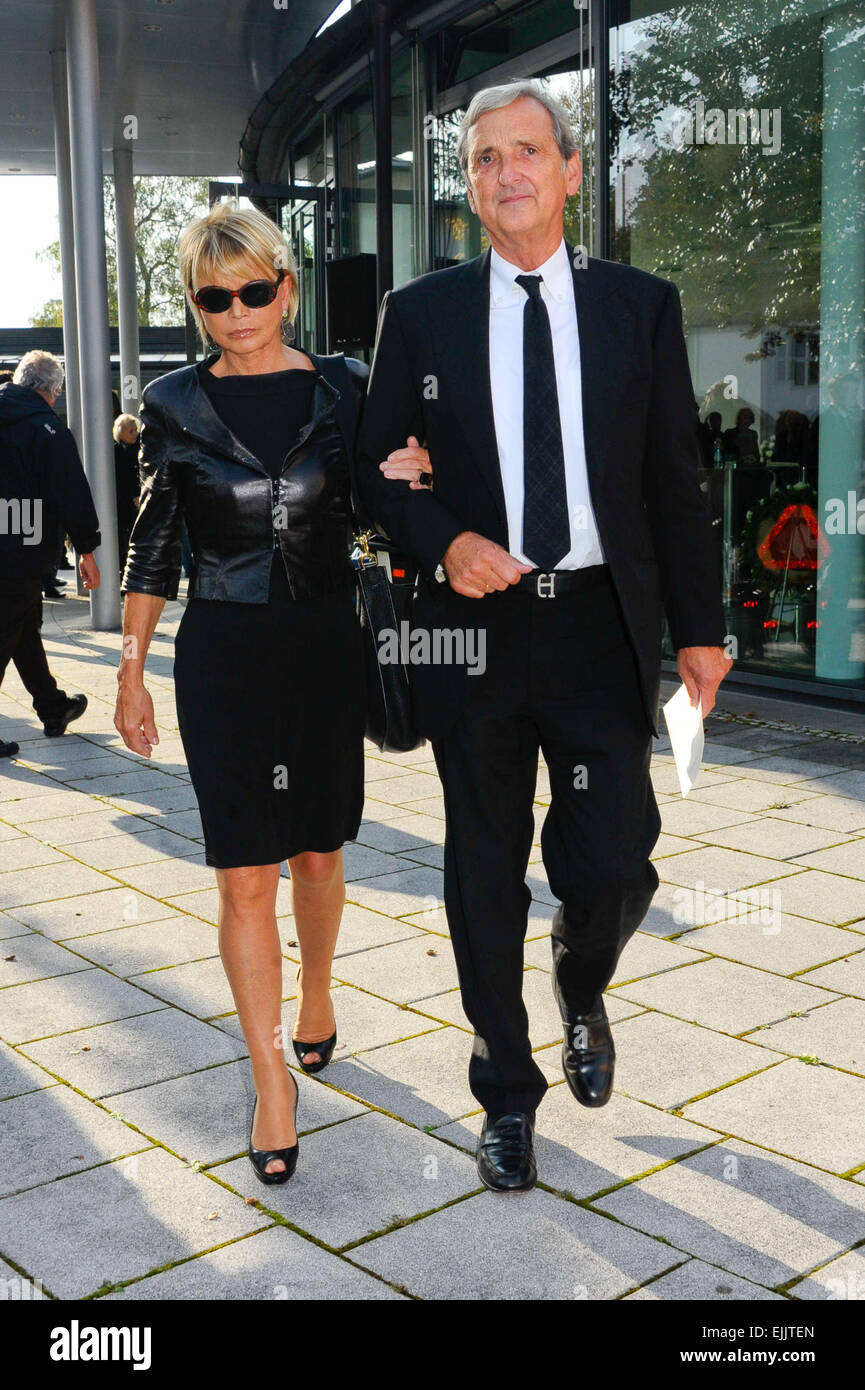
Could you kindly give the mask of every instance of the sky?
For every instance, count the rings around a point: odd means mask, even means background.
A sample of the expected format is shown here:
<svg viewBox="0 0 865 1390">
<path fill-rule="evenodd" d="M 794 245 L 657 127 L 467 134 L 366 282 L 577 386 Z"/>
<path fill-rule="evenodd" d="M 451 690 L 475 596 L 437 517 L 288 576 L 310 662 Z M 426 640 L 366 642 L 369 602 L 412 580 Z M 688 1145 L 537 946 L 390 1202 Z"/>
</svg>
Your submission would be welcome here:
<svg viewBox="0 0 865 1390">
<path fill-rule="evenodd" d="M 54 176 L 2 175 L 0 181 L 0 327 L 27 327 L 32 315 L 42 308 L 46 300 L 61 297 L 60 278 L 48 265 L 36 260 L 36 253 L 59 238 L 56 180 Z"/>
</svg>

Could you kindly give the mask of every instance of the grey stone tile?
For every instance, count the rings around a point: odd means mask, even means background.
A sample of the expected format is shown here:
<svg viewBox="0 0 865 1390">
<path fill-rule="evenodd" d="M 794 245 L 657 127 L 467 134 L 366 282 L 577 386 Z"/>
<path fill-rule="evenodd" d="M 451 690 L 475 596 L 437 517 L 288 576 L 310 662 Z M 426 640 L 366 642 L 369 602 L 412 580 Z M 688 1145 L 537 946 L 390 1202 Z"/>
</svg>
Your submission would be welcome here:
<svg viewBox="0 0 865 1390">
<path fill-rule="evenodd" d="M 417 928 L 404 920 L 392 918 L 348 902 L 344 908 L 335 953 L 335 959 L 361 951 L 403 940 L 413 940 L 417 935 Z"/>
<path fill-rule="evenodd" d="M 119 792 L 109 795 L 108 799 L 124 810 L 153 819 L 159 813 L 170 813 L 197 810 L 197 800 L 191 784 L 178 778 L 170 778 L 170 785 L 153 790 L 127 791 L 123 794 Z"/>
<path fill-rule="evenodd" d="M 782 913 L 778 923 L 773 922 L 769 912 L 765 922 L 758 921 L 759 911 L 751 921 L 746 908 L 741 919 L 722 921 L 689 932 L 678 939 L 680 944 L 698 946 L 707 952 L 781 975 L 796 976 L 804 983 L 820 984 L 830 988 L 840 988 L 814 972 L 803 975 L 797 974 L 818 963 L 836 959 L 845 951 L 862 949 L 865 945 L 854 932 Z"/>
<path fill-rule="evenodd" d="M 180 859 L 202 853 L 199 842 L 151 825 L 137 817 L 127 816 L 129 831 L 123 834 L 97 838 L 92 844 L 79 844 L 67 846 L 68 852 L 85 863 L 99 869 L 112 870 L 161 861 L 167 857 Z"/>
<path fill-rule="evenodd" d="M 103 930 L 120 929 L 131 925 L 180 916 L 172 907 L 127 888 L 104 888 L 101 892 L 76 895 L 38 904 L 15 907 L 10 915 L 25 925 L 55 940 L 63 940 Z M 111 881 L 102 878 L 102 885 Z"/>
<path fill-rule="evenodd" d="M 865 1097 L 865 1080 L 830 1068 L 808 1065 L 792 1057 L 781 1064 L 688 1106 L 685 1117 L 841 1175 L 865 1163 L 865 1138 L 860 1120 Z"/>
<path fill-rule="evenodd" d="M 431 845 L 418 847 L 402 852 L 394 858 L 398 861 L 419 863 L 440 869 L 444 869 L 444 849 L 442 845 Z"/>
<path fill-rule="evenodd" d="M 83 777 L 69 783 L 77 790 L 86 792 L 91 795 L 109 797 L 117 799 L 132 794 L 139 796 L 145 792 L 171 790 L 173 778 L 147 766 L 118 773 L 114 772 L 92 777 Z"/>
<path fill-rule="evenodd" d="M 383 819 L 387 809 L 393 810 L 395 814 L 403 814 L 408 811 L 413 812 L 445 821 L 444 799 L 441 793 L 428 796 L 404 805 L 392 804 L 375 799 L 378 794 L 377 788 L 373 786 L 368 789 L 365 806 L 367 815 L 373 815 L 378 819 Z"/>
<path fill-rule="evenodd" d="M 345 882 L 349 884 L 356 880 L 365 879 L 397 870 L 401 867 L 399 859 L 391 853 L 384 853 L 365 844 L 347 843 L 344 848 L 343 855 Z"/>
<path fill-rule="evenodd" d="M 11 841 L 25 838 L 25 832 L 17 827 L 7 824 L 0 818 L 0 842 L 5 844 Z"/>
<path fill-rule="evenodd" d="M 780 1285 L 865 1237 L 865 1192 L 825 1173 L 734 1140 L 710 1148 L 598 1200 L 596 1206 L 630 1225 L 669 1240 L 673 1247 L 768 1287 Z"/>
<path fill-rule="evenodd" d="M 865 1075 L 865 1001 L 857 998 L 841 998 L 820 1008 L 813 1008 L 802 1016 L 787 1019 L 752 1035 L 753 1041 L 764 1044 L 777 1051 L 786 1052 L 798 1057 L 810 1057 L 861 1075 Z"/>
<path fill-rule="evenodd" d="M 155 863 L 130 866 L 116 869 L 113 876 L 154 897 L 166 898 L 211 888 L 214 882 L 214 869 L 205 863 L 203 849 L 197 848 L 195 853 L 180 860 L 165 860 Z"/>
<path fill-rule="evenodd" d="M 111 1096 L 110 1109 L 185 1160 L 208 1165 L 225 1161 L 246 1152 L 254 1095 L 249 1060 L 242 1059 Z M 298 1135 L 365 1113 L 362 1105 L 294 1070 L 299 1090 L 297 1113 Z"/>
<path fill-rule="evenodd" d="M 188 916 L 176 915 L 167 919 L 65 939 L 77 953 L 125 978 L 146 970 L 198 960 L 218 954 L 218 937 L 213 925 Z"/>
<path fill-rule="evenodd" d="M 786 865 L 781 861 L 711 846 L 704 846 L 679 855 L 666 856 L 656 865 L 661 881 L 691 888 L 701 881 L 711 888 L 726 892 L 779 879 L 784 875 L 796 873 L 795 866 Z"/>
<path fill-rule="evenodd" d="M 0 1205 L 0 1246 L 9 1258 L 33 1273 L 60 1299 L 79 1299 L 103 1287 L 104 1281 L 119 1282 L 206 1250 L 268 1224 L 267 1216 L 162 1150 L 157 1148 L 6 1198 Z"/>
<path fill-rule="evenodd" d="M 833 847 L 800 854 L 791 862 L 830 873 L 865 880 L 865 839 L 859 838 L 844 844 L 837 844 Z"/>
<path fill-rule="evenodd" d="M 420 1127 L 435 1127 L 477 1109 L 478 1105 L 468 1088 L 467 1076 L 472 1042 L 465 1032 L 447 1026 L 422 1035 L 362 1053 L 347 1060 L 331 1063 L 325 1074 L 328 1082 L 345 1093 Z"/>
<path fill-rule="evenodd" d="M 829 795 L 823 795 L 772 813 L 776 817 L 791 821 L 842 832 L 855 833 L 865 830 L 865 803 L 858 799 L 840 797 Z"/>
<path fill-rule="evenodd" d="M 397 1003 L 411 1003 L 440 993 L 457 985 L 457 974 L 450 943 L 434 936 L 418 934 L 415 938 L 342 957 L 334 967 L 334 977 Z"/>
<path fill-rule="evenodd" d="M 755 1301 L 785 1301 L 782 1295 L 773 1292 L 758 1284 L 696 1259 L 689 1259 L 676 1269 L 627 1296 L 623 1301 L 695 1301 L 728 1302 Z"/>
<path fill-rule="evenodd" d="M 792 1012 L 815 1007 L 829 1002 L 833 996 L 830 992 L 731 962 L 715 958 L 620 987 L 624 997 L 650 1008 L 733 1035 L 782 1019 Z"/>
<path fill-rule="evenodd" d="M 704 804 L 763 814 L 769 811 L 775 803 L 804 803 L 818 795 L 817 791 L 806 791 L 802 784 L 779 787 L 770 782 L 741 777 L 718 786 L 696 786 L 688 798 Z"/>
<path fill-rule="evenodd" d="M 752 1044 L 654 1012 L 648 1012 L 614 1023 L 614 1039 L 617 1053 L 615 1084 L 616 1091 L 667 1109 L 676 1108 L 688 1100 L 781 1060 L 783 1056 Z"/>
<path fill-rule="evenodd" d="M 4 841 L 0 855 L 0 875 L 15 870 L 28 869 L 51 863 L 63 863 L 68 862 L 64 856 L 48 846 L 29 836 L 23 836 L 9 841 Z"/>
<path fill-rule="evenodd" d="M 0 1109 L 0 1196 L 51 1182 L 64 1175 L 81 1172 L 84 1168 L 150 1147 L 149 1142 L 97 1106 L 84 1099 L 69 1087 L 57 1085 L 3 1101 Z"/>
<path fill-rule="evenodd" d="M 406 1300 L 381 1280 L 357 1268 L 346 1259 L 328 1252 L 283 1226 L 274 1226 L 129 1285 L 121 1292 L 109 1294 L 104 1301 L 203 1300 L 263 1302 L 269 1300 L 286 1301 Z"/>
<path fill-rule="evenodd" d="M 411 810 L 416 808 L 411 804 L 441 794 L 441 786 L 438 775 L 416 771 L 404 773 L 396 777 L 377 778 L 368 784 L 368 795 L 378 801 L 383 800 L 395 805 L 406 806 Z"/>
<path fill-rule="evenodd" d="M 31 1280 L 20 1274 L 10 1265 L 0 1258 L 0 1277 L 4 1291 L 3 1298 L 12 1301 L 41 1301 L 47 1299 L 48 1295 L 44 1292 L 44 1287 L 40 1282 Z"/>
<path fill-rule="evenodd" d="M 38 867 L 0 873 L 0 907 L 9 910 L 20 906 L 40 903 L 62 897 L 97 892 L 106 886 L 106 880 L 91 869 L 70 860 Z"/>
<path fill-rule="evenodd" d="M 444 829 L 442 822 L 436 818 L 401 812 L 395 818 L 384 821 L 363 821 L 358 833 L 357 840 L 384 852 L 395 853 L 430 844 L 443 843 Z"/>
<path fill-rule="evenodd" d="M 55 1079 L 36 1065 L 29 1058 L 0 1041 L 0 1100 L 56 1085 Z"/>
<path fill-rule="evenodd" d="M 176 1010 L 163 1008 L 159 1012 L 149 1013 L 27 1044 L 25 1054 L 90 1097 L 96 1099 L 191 1072 L 246 1055 L 245 1046 L 223 1032 Z"/>
<path fill-rule="evenodd" d="M 479 1182 L 474 1161 L 431 1136 L 380 1114 L 367 1114 L 315 1132 L 301 1139 L 297 1170 L 290 1182 L 267 1191 L 267 1208 L 285 1215 L 294 1226 L 337 1250 L 395 1223 L 422 1214 L 477 1189 Z M 261 1190 L 247 1158 L 213 1169 L 218 1177 L 243 1194 L 260 1198 Z"/>
<path fill-rule="evenodd" d="M 85 814 L 78 814 L 73 817 L 61 816 L 42 820 L 29 826 L 29 833 L 49 845 L 65 848 L 69 845 L 71 854 L 77 857 L 74 845 L 89 844 L 96 840 L 113 838 L 125 831 L 125 823 L 129 822 L 132 827 L 153 828 L 137 817 L 132 817 L 112 807 L 94 810 L 99 802 L 90 802 L 91 809 Z"/>
<path fill-rule="evenodd" d="M 10 939 L 0 949 L 0 988 L 72 973 L 88 969 L 90 963 L 71 951 L 33 932 L 24 936 Z M 0 993 L 0 1013 L 3 1012 L 2 1001 L 4 997 Z"/>
<path fill-rule="evenodd" d="M 0 941 L 5 941 L 12 938 L 31 934 L 30 929 L 22 923 L 5 914 L 0 911 Z M 14 947 L 9 947 L 9 950 L 14 950 Z"/>
<path fill-rule="evenodd" d="M 420 867 L 411 867 L 365 880 L 356 880 L 347 886 L 346 895 L 348 900 L 391 916 L 402 916 L 416 913 L 429 908 L 443 905 L 442 873 L 434 868 Z"/>
<path fill-rule="evenodd" d="M 221 959 L 217 954 L 205 959 L 145 972 L 132 977 L 130 982 L 199 1018 L 206 1019 L 234 1011 L 235 1004 Z M 290 986 L 293 994 L 293 981 Z"/>
<path fill-rule="evenodd" d="M 811 1273 L 799 1282 L 793 1285 L 790 1290 L 797 1299 L 808 1301 L 861 1301 L 865 1296 L 865 1250 L 861 1248 L 852 1250 Z"/>
<path fill-rule="evenodd" d="M 352 1259 L 420 1298 L 513 1301 L 538 1300 L 611 1300 L 668 1268 L 673 1261 L 673 1252 L 660 1243 L 541 1189 L 509 1197 L 486 1192 L 371 1241 L 352 1252 Z"/>
<path fill-rule="evenodd" d="M 142 820 L 150 820 L 151 824 L 164 827 L 169 830 L 188 838 L 196 840 L 203 840 L 203 830 L 199 813 L 197 809 L 170 812 L 154 815 L 152 819 L 143 815 Z"/>
<path fill-rule="evenodd" d="M 700 839 L 718 846 L 749 852 L 796 863 L 794 856 L 806 855 L 848 838 L 837 831 L 828 830 L 770 816 L 751 818 L 747 824 L 701 832 Z M 860 849 L 865 849 L 865 842 L 860 842 Z"/>
<path fill-rule="evenodd" d="M 830 929 L 835 930 L 846 946 L 854 946 L 854 953 L 848 954 L 830 964 L 824 965 L 801 976 L 804 982 L 823 986 L 843 994 L 865 999 L 865 952 L 862 941 L 852 934 L 842 932 L 837 929 Z"/>
<path fill-rule="evenodd" d="M 2 993 L 3 1028 L 6 1041 L 17 1045 L 101 1023 L 150 1012 L 161 1007 L 160 1002 L 144 992 L 100 969 L 77 970 L 74 975 L 62 976 L 7 987 Z"/>
<path fill-rule="evenodd" d="M 334 1053 L 335 1062 L 386 1044 L 434 1030 L 438 1025 L 427 1018 L 352 987 L 346 985 L 334 987 L 331 991 L 338 1037 Z M 238 1040 L 242 1040 L 242 1032 L 236 1013 L 213 1021 L 217 1026 Z M 296 1007 L 293 999 L 283 1004 L 282 1017 L 286 1037 L 291 1037 L 296 1019 Z M 329 1067 L 323 1077 L 329 1081 L 332 1073 Z M 289 1052 L 290 1060 L 294 1062 L 294 1054 Z"/>
<path fill-rule="evenodd" d="M 796 915 L 836 925 L 859 923 L 865 916 L 865 883 L 812 869 L 808 869 L 785 882 L 784 891 L 790 904 L 795 905 Z"/>
<path fill-rule="evenodd" d="M 698 836 L 727 826 L 748 825 L 752 819 L 747 812 L 734 810 L 726 807 L 713 806 L 693 801 L 690 795 L 687 799 L 680 798 L 665 803 L 659 807 L 662 819 L 662 827 L 665 832 L 682 836 Z"/>
</svg>

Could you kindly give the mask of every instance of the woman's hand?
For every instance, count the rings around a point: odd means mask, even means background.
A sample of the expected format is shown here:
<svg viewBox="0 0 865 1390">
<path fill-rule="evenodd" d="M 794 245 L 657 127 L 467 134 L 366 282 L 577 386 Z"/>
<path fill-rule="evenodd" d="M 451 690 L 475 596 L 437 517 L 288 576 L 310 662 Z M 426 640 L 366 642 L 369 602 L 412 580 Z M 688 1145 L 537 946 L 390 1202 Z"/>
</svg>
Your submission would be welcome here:
<svg viewBox="0 0 865 1390">
<path fill-rule="evenodd" d="M 420 445 L 415 436 L 408 436 L 407 447 L 393 451 L 379 466 L 386 478 L 409 481 L 411 490 L 432 486 L 432 469 L 428 451 Z M 420 482 L 421 475 L 427 475 L 426 481 Z"/>
<path fill-rule="evenodd" d="M 119 688 L 113 724 L 129 749 L 145 757 L 150 757 L 152 748 L 159 740 L 155 723 L 153 703 L 150 695 L 143 684 L 124 681 Z"/>
</svg>

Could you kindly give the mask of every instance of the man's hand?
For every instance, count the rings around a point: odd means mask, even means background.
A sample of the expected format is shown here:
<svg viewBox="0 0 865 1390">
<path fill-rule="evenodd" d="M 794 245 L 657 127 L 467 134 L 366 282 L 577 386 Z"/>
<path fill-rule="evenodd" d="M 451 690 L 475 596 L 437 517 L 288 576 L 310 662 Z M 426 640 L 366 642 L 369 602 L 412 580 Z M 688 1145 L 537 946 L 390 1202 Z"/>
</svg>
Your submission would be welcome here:
<svg viewBox="0 0 865 1390">
<path fill-rule="evenodd" d="M 159 742 L 151 696 L 142 683 L 123 680 L 120 684 L 113 723 L 127 747 L 144 757 L 151 757 L 151 748 Z"/>
<path fill-rule="evenodd" d="M 734 663 L 720 646 L 694 646 L 680 648 L 677 653 L 677 665 L 679 674 L 688 691 L 691 705 L 696 707 L 699 697 L 703 718 L 714 708 L 716 690 Z"/>
<path fill-rule="evenodd" d="M 92 553 L 80 555 L 79 562 L 79 571 L 83 580 L 84 588 L 88 590 L 99 588 L 100 583 L 100 571 Z"/>
<path fill-rule="evenodd" d="M 427 449 L 420 446 L 416 436 L 408 436 L 407 447 L 393 451 L 378 465 L 385 478 L 409 481 L 411 491 L 432 485 L 429 483 L 420 483 L 419 478 L 422 473 L 433 474 Z"/>
<path fill-rule="evenodd" d="M 452 588 L 462 595 L 480 599 L 493 590 L 503 591 L 518 580 L 521 575 L 531 571 L 532 566 L 517 560 L 498 544 L 477 533 L 466 531 L 457 535 L 444 554 L 442 563 Z"/>
</svg>

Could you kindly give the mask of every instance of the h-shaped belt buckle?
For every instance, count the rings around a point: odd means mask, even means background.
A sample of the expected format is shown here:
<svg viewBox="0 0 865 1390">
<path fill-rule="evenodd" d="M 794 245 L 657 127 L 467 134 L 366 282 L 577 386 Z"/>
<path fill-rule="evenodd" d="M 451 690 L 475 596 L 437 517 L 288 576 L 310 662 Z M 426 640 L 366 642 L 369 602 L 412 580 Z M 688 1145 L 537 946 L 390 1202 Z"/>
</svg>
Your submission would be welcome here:
<svg viewBox="0 0 865 1390">
<path fill-rule="evenodd" d="M 555 597 L 555 580 L 556 576 L 554 572 L 544 572 L 537 575 L 536 590 L 538 596 L 543 597 Z"/>
</svg>

